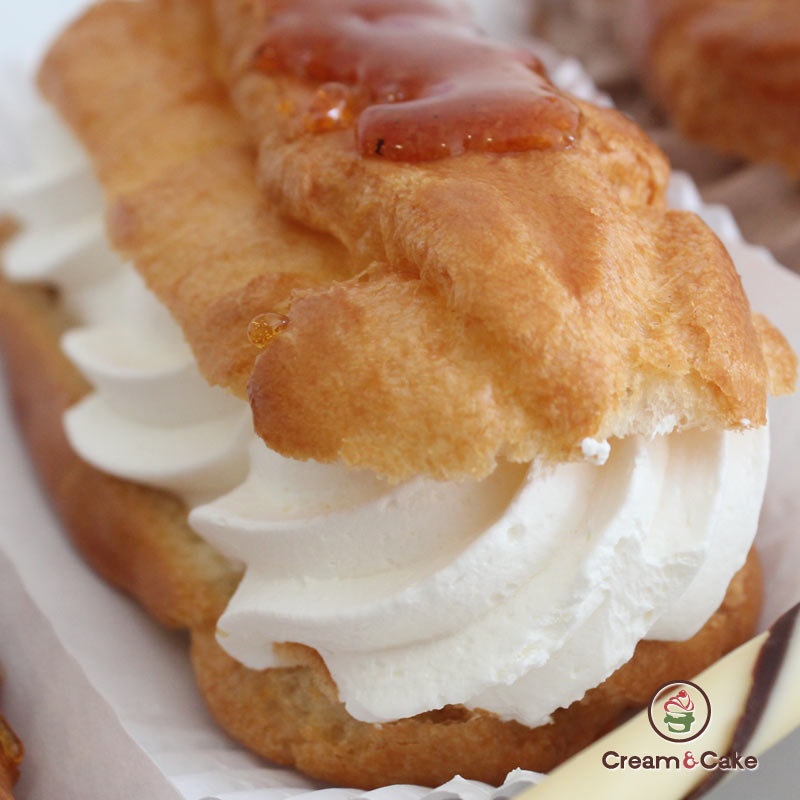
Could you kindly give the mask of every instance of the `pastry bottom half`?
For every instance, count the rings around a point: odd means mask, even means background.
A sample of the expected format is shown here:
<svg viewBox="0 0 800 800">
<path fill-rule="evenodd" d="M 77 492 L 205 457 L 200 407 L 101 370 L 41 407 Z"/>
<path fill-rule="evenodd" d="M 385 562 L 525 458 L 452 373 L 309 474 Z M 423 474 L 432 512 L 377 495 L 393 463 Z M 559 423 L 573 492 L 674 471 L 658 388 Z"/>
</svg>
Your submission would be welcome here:
<svg viewBox="0 0 800 800">
<path fill-rule="evenodd" d="M 318 654 L 300 645 L 286 645 L 294 666 L 258 671 L 249 670 L 229 657 L 216 643 L 213 631 L 242 573 L 189 529 L 185 505 L 172 495 L 111 477 L 90 467 L 72 451 L 62 431 L 61 414 L 89 390 L 87 384 L 62 354 L 57 341 L 68 321 L 59 310 L 57 294 L 48 289 L 13 287 L 0 279 L 0 344 L 4 353 L 12 405 L 44 487 L 84 559 L 114 585 L 133 596 L 164 625 L 191 631 L 191 656 L 199 688 L 215 718 L 231 736 L 267 758 L 339 785 L 368 788 L 394 783 L 437 785 L 457 774 L 497 785 L 515 767 L 547 772 L 648 702 L 654 689 L 670 680 L 689 678 L 752 635 L 761 603 L 761 570 L 754 550 L 732 581 L 720 608 L 694 637 L 684 642 L 640 641 L 632 659 L 579 701 L 554 713 L 552 723 L 534 729 L 456 705 L 383 725 L 361 723 L 348 715 Z"/>
</svg>

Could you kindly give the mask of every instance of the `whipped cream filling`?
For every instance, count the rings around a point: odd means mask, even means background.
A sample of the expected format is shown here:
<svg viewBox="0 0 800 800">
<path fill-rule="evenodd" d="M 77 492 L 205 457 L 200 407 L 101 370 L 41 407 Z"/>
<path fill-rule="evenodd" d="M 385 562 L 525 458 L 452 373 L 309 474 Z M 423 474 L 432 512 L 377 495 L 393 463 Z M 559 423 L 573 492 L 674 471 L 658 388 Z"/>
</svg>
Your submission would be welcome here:
<svg viewBox="0 0 800 800">
<path fill-rule="evenodd" d="M 87 461 L 111 474 L 175 492 L 190 504 L 190 525 L 217 549 L 246 566 L 245 575 L 219 622 L 219 643 L 234 657 L 255 670 L 279 664 L 272 643 L 295 640 L 319 650 L 351 715 L 366 721 L 389 721 L 457 702 L 533 726 L 544 722 L 556 708 L 570 704 L 628 660 L 640 638 L 684 640 L 696 632 L 720 604 L 732 575 L 743 564 L 755 533 L 766 480 L 768 430 L 692 432 L 582 444 L 587 462 L 549 468 L 504 463 L 484 482 L 442 483 L 420 478 L 392 487 L 369 473 L 280 457 L 253 435 L 248 405 L 205 383 L 177 326 L 133 270 L 110 251 L 103 234 L 101 197 L 86 160 L 57 121 L 41 111 L 30 166 L 22 175 L 0 183 L 0 205 L 15 212 L 27 226 L 5 252 L 6 271 L 12 280 L 55 283 L 77 325 L 63 337 L 63 350 L 96 390 L 65 414 L 64 426 L 73 448 Z"/>
<path fill-rule="evenodd" d="M 556 707 L 569 705 L 630 658 L 636 643 L 643 637 L 685 639 L 697 631 L 718 606 L 733 573 L 742 563 L 757 524 L 758 502 L 753 502 L 753 480 L 763 489 L 767 460 L 767 432 L 763 429 L 751 432 L 688 432 L 646 440 L 635 436 L 616 443 L 604 468 L 585 463 L 561 465 L 545 473 L 524 465 L 501 465 L 490 478 L 477 484 L 443 484 L 419 478 L 398 487 L 381 487 L 337 467 L 293 463 L 288 477 L 284 460 L 257 443 L 252 446 L 250 478 L 232 492 L 191 512 L 190 524 L 213 545 L 247 565 L 246 575 L 219 622 L 221 644 L 237 659 L 255 669 L 276 665 L 272 641 L 300 641 L 320 651 L 352 716 L 379 723 L 457 702 L 485 709 L 530 725 L 541 724 Z M 317 486 L 336 485 L 333 494 L 317 493 Z"/>
</svg>

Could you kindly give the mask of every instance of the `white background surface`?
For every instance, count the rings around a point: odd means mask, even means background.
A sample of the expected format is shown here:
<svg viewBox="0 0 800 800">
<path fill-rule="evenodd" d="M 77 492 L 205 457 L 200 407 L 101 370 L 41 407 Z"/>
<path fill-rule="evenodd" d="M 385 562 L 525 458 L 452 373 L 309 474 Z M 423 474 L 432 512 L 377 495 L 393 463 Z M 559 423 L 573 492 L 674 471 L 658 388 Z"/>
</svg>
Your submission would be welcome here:
<svg viewBox="0 0 800 800">
<path fill-rule="evenodd" d="M 13 663 L 28 665 L 10 675 L 4 703 L 30 748 L 18 794 L 24 800 L 87 798 L 167 800 L 178 796 L 166 787 L 149 758 L 132 744 L 119 720 L 119 707 L 131 719 L 150 725 L 165 710 L 160 698 L 148 694 L 148 683 L 135 670 L 125 679 L 125 666 L 148 661 L 158 672 L 158 684 L 169 686 L 178 707 L 195 718 L 198 730 L 206 731 L 208 718 L 194 691 L 182 637 L 161 632 L 134 604 L 109 589 L 74 556 L 41 500 L 4 408 L 0 414 L 0 539 L 13 546 L 13 538 L 27 531 L 42 537 L 28 545 L 17 567 L 30 588 L 42 581 L 50 582 L 42 610 L 61 632 L 71 630 L 75 641 L 62 641 L 70 649 L 79 648 L 84 655 L 81 665 L 63 658 L 55 634 L 32 641 L 10 641 L 6 632 L 26 626 L 48 629 L 40 611 L 22 595 L 6 561 L 0 556 L 0 661 L 14 648 Z M 1 0 L 0 5 L 0 61 L 21 61 L 31 66 L 49 37 L 83 2 L 79 0 L 29 0 L 23 3 Z M 752 797 L 779 798 L 800 796 L 800 782 L 794 773 L 800 753 L 800 736 L 793 737 L 771 752 L 758 773 L 722 787 L 712 797 L 739 798 Z M 116 629 L 118 647 L 111 654 L 88 609 L 103 608 L 103 619 Z M 223 733 L 197 742 L 213 761 L 233 749 Z M 785 315 L 800 317 L 800 293 L 782 293 Z M 65 566 L 55 578 L 40 570 L 40 565 L 55 558 Z M 255 757 L 236 757 L 243 774 L 260 768 Z M 72 767 L 55 778 L 44 763 L 53 759 Z M 294 773 L 285 772 L 286 785 L 302 786 L 306 783 Z M 173 762 L 160 765 L 179 773 L 180 754 L 175 752 Z M 112 706 L 86 682 L 85 673 L 112 702 Z M 768 290 L 765 283 L 753 281 L 755 295 Z M 116 675 L 112 682 L 103 682 L 108 674 Z M 141 648 L 154 647 L 151 655 Z"/>
</svg>

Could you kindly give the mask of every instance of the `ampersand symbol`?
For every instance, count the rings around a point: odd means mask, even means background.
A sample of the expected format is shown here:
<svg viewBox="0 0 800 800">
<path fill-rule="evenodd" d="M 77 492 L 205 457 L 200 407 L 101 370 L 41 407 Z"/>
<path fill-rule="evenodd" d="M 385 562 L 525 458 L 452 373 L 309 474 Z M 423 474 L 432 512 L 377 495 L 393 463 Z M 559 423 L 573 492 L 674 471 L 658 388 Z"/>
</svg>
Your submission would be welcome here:
<svg viewBox="0 0 800 800">
<path fill-rule="evenodd" d="M 683 765 L 687 768 L 690 769 L 694 768 L 698 763 L 695 759 L 693 755 L 692 751 L 686 751 L 684 755 Z"/>
</svg>

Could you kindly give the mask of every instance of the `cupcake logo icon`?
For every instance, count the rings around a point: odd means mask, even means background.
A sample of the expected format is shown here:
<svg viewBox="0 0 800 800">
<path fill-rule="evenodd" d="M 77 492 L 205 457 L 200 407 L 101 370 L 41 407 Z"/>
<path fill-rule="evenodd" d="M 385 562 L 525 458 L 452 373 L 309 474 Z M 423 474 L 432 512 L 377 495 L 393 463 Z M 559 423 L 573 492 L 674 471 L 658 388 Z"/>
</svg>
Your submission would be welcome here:
<svg viewBox="0 0 800 800">
<path fill-rule="evenodd" d="M 669 698 L 664 707 L 666 714 L 664 720 L 669 731 L 673 733 L 688 733 L 695 721 L 693 712 L 695 707 L 690 695 L 686 689 L 681 689 L 677 694 Z"/>
<path fill-rule="evenodd" d="M 659 688 L 653 696 L 648 710 L 650 725 L 659 736 L 671 742 L 686 742 L 697 738 L 704 732 L 710 722 L 711 710 L 709 698 L 703 689 L 696 684 L 686 681 L 668 683 Z"/>
</svg>

